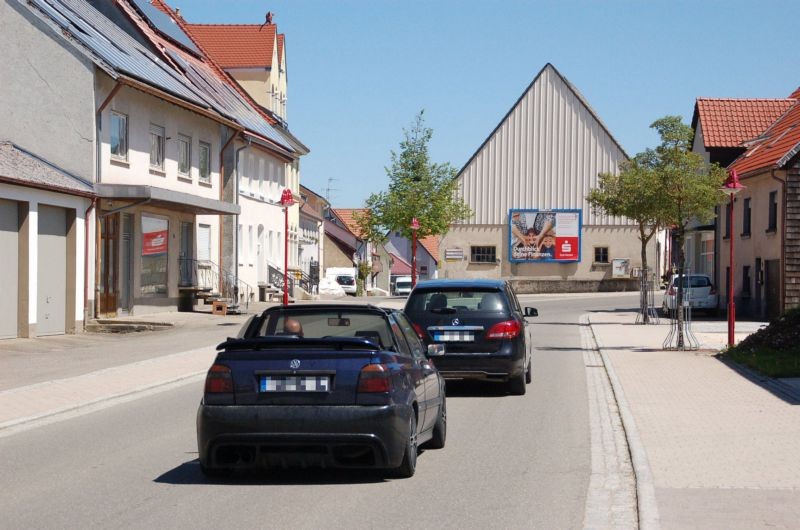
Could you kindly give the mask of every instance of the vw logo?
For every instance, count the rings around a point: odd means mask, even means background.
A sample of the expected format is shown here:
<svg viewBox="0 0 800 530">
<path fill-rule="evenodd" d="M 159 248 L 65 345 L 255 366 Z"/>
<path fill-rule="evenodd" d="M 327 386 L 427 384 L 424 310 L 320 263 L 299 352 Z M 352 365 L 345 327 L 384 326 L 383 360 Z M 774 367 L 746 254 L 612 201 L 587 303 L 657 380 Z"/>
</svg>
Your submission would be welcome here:
<svg viewBox="0 0 800 530">
<path fill-rule="evenodd" d="M 301 363 L 299 359 L 293 359 L 290 363 L 290 368 L 294 369 L 298 369 L 299 368 Z"/>
<path fill-rule="evenodd" d="M 461 325 L 460 324 L 460 320 L 458 318 L 454 318 L 452 321 L 452 325 L 455 326 Z"/>
</svg>

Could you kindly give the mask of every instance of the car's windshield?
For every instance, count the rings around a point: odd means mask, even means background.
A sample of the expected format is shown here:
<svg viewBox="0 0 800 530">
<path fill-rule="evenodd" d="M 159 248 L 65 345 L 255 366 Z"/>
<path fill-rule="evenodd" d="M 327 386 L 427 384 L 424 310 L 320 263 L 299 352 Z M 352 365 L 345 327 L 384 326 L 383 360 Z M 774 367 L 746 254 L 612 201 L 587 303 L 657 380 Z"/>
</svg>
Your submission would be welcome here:
<svg viewBox="0 0 800 530">
<path fill-rule="evenodd" d="M 411 282 L 409 281 L 405 281 L 401 282 L 397 282 L 396 285 L 397 288 L 410 289 L 411 287 Z"/>
<path fill-rule="evenodd" d="M 354 285 L 355 281 L 353 276 L 343 275 L 340 275 L 336 276 L 336 281 L 341 285 Z"/>
<path fill-rule="evenodd" d="M 261 336 L 286 335 L 294 335 L 307 338 L 344 337 L 354 337 L 365 338 L 374 342 L 380 347 L 387 347 L 392 344 L 388 323 L 385 316 L 377 312 L 371 311 L 328 309 L 305 310 L 301 308 L 269 312 L 261 323 L 249 338 Z"/>
<path fill-rule="evenodd" d="M 708 277 L 704 276 L 683 276 L 683 287 L 686 288 L 690 287 L 693 288 L 704 287 L 708 287 L 712 285 Z M 675 277 L 672 282 L 674 286 L 678 286 L 678 279 L 679 278 Z"/>
<path fill-rule="evenodd" d="M 412 314 L 426 312 L 439 313 L 493 312 L 498 313 L 507 312 L 506 301 L 500 292 L 494 289 L 485 289 L 483 290 L 437 290 L 415 291 L 410 297 L 406 309 L 407 314 Z"/>
</svg>

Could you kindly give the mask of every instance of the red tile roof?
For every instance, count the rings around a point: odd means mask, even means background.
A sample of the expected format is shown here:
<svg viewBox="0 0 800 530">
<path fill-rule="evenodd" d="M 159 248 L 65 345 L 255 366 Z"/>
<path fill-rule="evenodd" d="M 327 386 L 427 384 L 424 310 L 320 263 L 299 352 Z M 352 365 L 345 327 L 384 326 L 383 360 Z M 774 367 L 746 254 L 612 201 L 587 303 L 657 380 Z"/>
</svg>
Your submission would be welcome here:
<svg viewBox="0 0 800 530">
<path fill-rule="evenodd" d="M 695 112 L 699 117 L 702 129 L 705 148 L 722 147 L 739 147 L 745 142 L 755 138 L 790 108 L 794 103 L 795 99 L 739 99 L 717 98 L 697 98 Z"/>
<path fill-rule="evenodd" d="M 205 51 L 223 68 L 271 67 L 274 48 L 276 44 L 276 24 L 259 25 L 255 24 L 185 24 L 194 39 L 200 43 Z"/>
<path fill-rule="evenodd" d="M 354 236 L 360 239 L 363 234 L 354 217 L 354 213 L 363 214 L 367 210 L 363 208 L 355 209 L 331 208 L 331 211 Z"/>
<path fill-rule="evenodd" d="M 420 239 L 419 242 L 428 252 L 432 256 L 434 260 L 438 263 L 440 259 L 439 254 L 439 240 L 438 236 L 431 235 Z"/>
<path fill-rule="evenodd" d="M 282 60 L 284 46 L 285 44 L 285 35 L 283 34 L 278 34 L 277 39 L 278 50 L 277 54 L 279 65 L 281 64 L 283 59 Z"/>
<path fill-rule="evenodd" d="M 785 164 L 800 151 L 800 101 L 793 104 L 793 106 L 768 128 L 764 130 L 757 140 L 749 144 L 746 152 L 734 161 L 728 168 L 736 169 L 740 176 L 745 176 L 750 173 L 762 170 L 781 167 Z"/>
<path fill-rule="evenodd" d="M 412 268 L 410 264 L 398 255 L 390 252 L 393 262 L 390 271 L 390 275 L 411 275 Z"/>
</svg>

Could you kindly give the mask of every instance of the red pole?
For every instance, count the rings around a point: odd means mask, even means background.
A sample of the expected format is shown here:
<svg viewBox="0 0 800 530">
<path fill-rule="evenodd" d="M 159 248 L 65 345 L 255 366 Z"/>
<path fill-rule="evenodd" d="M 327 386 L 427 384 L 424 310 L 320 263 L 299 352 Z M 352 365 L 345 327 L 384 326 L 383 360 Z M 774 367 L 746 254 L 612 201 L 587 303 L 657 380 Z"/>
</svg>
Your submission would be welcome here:
<svg viewBox="0 0 800 530">
<path fill-rule="evenodd" d="M 288 295 L 288 232 L 289 228 L 288 213 L 288 205 L 284 209 L 285 216 L 284 249 L 284 280 L 283 305 L 287 307 L 289 302 Z"/>
<path fill-rule="evenodd" d="M 728 224 L 729 222 L 729 271 L 728 294 L 728 346 L 733 348 L 735 341 L 735 313 L 734 290 L 734 227 L 733 223 L 734 217 L 734 197 L 732 193 L 730 196 L 730 206 Z"/>
<path fill-rule="evenodd" d="M 416 261 L 417 239 L 417 230 L 413 228 L 412 233 L 412 288 L 416 286 L 417 280 L 417 266 Z"/>
</svg>

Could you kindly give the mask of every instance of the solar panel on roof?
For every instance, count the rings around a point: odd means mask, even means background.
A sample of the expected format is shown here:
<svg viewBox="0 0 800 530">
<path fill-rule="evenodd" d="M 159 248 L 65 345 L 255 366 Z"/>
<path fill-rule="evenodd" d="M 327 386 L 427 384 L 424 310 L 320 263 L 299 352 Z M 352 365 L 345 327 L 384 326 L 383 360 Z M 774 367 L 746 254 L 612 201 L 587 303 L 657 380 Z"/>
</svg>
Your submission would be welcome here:
<svg viewBox="0 0 800 530">
<path fill-rule="evenodd" d="M 167 15 L 153 6 L 148 0 L 132 0 L 135 5 L 154 26 L 162 33 L 200 56 L 200 51 L 192 41 L 172 19 Z"/>
</svg>

